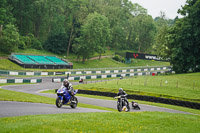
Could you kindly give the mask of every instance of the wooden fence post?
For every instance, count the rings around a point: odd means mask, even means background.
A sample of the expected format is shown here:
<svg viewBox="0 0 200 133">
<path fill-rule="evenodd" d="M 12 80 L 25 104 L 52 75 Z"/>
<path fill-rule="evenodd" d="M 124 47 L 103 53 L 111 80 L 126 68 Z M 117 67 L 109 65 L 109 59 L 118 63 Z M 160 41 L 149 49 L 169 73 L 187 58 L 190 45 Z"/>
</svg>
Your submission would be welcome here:
<svg viewBox="0 0 200 133">
<path fill-rule="evenodd" d="M 162 86 L 162 81 L 161 79 L 160 86 Z"/>
<path fill-rule="evenodd" d="M 195 87 L 195 82 L 193 82 L 193 90 Z"/>
</svg>

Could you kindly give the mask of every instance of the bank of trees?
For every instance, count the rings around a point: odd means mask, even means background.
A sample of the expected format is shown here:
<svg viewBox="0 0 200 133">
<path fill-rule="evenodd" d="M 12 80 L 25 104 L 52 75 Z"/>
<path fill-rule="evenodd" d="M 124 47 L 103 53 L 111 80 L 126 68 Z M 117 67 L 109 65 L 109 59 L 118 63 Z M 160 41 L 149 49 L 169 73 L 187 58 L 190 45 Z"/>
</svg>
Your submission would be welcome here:
<svg viewBox="0 0 200 133">
<path fill-rule="evenodd" d="M 13 52 L 17 49 L 24 49 L 28 48 L 43 49 L 59 54 L 63 53 L 67 56 L 73 53 L 84 62 L 88 58 L 95 52 L 99 54 L 99 60 L 108 47 L 113 50 L 120 50 L 124 49 L 132 50 L 143 53 L 155 53 L 160 55 L 164 58 L 170 58 L 172 64 L 177 72 L 185 72 L 191 69 L 196 72 L 199 68 L 198 65 L 200 61 L 199 56 L 199 25 L 200 20 L 199 19 L 199 0 L 187 0 L 187 4 L 178 12 L 186 17 L 180 19 L 178 18 L 173 20 L 167 19 L 165 13 L 161 12 L 160 16 L 154 19 L 149 15 L 147 14 L 147 10 L 138 4 L 132 3 L 128 0 L 0 0 L 0 50 L 8 53 Z M 191 65 L 183 68 L 179 67 L 180 63 L 182 67 L 189 63 Z"/>
<path fill-rule="evenodd" d="M 189 71 L 195 72 L 199 72 L 200 70 L 200 0 L 187 0 L 186 5 L 181 8 L 183 9 L 179 9 L 179 13 L 184 16 L 184 17 L 180 19 L 176 19 L 174 25 L 169 27 L 165 26 L 161 29 L 161 32 L 159 32 L 157 40 L 157 53 L 161 55 L 164 58 L 169 58 L 174 70 L 178 73 L 185 73 Z"/>
<path fill-rule="evenodd" d="M 84 60 L 88 58 L 90 54 L 97 52 L 99 55 L 99 60 L 107 47 L 109 47 L 114 50 L 123 49 L 131 49 L 140 52 L 145 52 L 152 47 L 153 41 L 153 37 L 156 33 L 156 28 L 155 23 L 152 17 L 148 15 L 146 9 L 139 5 L 131 3 L 127 0 L 98 0 L 94 1 L 88 0 L 32 0 L 1 0 L 0 14 L 1 36 L 1 44 L 8 48 L 1 47 L 1 51 L 8 52 L 14 52 L 17 48 L 24 49 L 32 47 L 29 43 L 29 40 L 33 40 L 34 44 L 38 45 L 33 47 L 39 49 L 42 48 L 57 53 L 66 53 L 67 57 L 71 53 L 75 53 Z M 11 51 L 7 51 L 13 43 L 7 42 L 3 44 L 2 42 L 6 35 L 7 30 L 6 28 L 10 26 L 14 27 L 18 39 L 15 37 L 9 39 L 11 40 L 15 38 L 17 42 Z M 80 52 L 84 50 L 88 52 Z"/>
</svg>

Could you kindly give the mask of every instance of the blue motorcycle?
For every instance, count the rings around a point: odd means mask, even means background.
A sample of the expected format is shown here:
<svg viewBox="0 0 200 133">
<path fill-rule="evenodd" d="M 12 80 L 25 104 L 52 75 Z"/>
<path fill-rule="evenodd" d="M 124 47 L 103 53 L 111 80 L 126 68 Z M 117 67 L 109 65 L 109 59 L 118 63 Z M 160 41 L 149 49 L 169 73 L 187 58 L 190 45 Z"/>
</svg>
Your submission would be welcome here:
<svg viewBox="0 0 200 133">
<path fill-rule="evenodd" d="M 73 108 L 76 108 L 78 104 L 78 100 L 75 96 L 75 95 L 78 91 L 79 90 L 75 90 L 72 95 L 74 96 L 71 96 L 69 91 L 65 88 L 64 87 L 57 90 L 57 92 L 56 105 L 59 109 L 60 107 L 61 109 L 62 105 L 70 105 L 72 109 Z"/>
</svg>

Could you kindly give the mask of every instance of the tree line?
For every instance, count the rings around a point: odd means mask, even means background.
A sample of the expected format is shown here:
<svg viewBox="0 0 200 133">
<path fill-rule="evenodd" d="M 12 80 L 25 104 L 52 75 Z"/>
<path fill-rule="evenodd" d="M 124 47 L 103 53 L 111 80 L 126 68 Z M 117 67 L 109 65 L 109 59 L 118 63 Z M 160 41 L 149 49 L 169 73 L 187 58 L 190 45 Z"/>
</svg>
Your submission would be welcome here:
<svg viewBox="0 0 200 133">
<path fill-rule="evenodd" d="M 1 43 L 4 47 L 0 48 L 5 52 L 12 52 L 18 48 L 23 49 L 30 48 L 43 49 L 59 54 L 65 52 L 68 56 L 71 52 L 75 53 L 84 60 L 89 57 L 89 55 L 95 52 L 99 53 L 99 56 L 104 53 L 107 47 L 108 47 L 114 50 L 121 49 L 131 49 L 140 52 L 147 52 L 152 47 L 155 35 L 157 30 L 155 21 L 151 16 L 147 14 L 147 10 L 138 4 L 134 4 L 127 0 L 50 0 L 1 0 L 0 14 L 1 36 Z M 8 39 L 6 34 L 11 34 Z"/>
<path fill-rule="evenodd" d="M 165 58 L 170 58 L 170 62 L 174 67 L 177 72 L 197 71 L 200 56 L 198 55 L 199 51 L 199 13 L 199 0 L 187 0 L 186 5 L 177 11 L 184 16 L 183 18 L 167 19 L 167 18 L 164 12 L 154 19 L 149 15 L 147 14 L 147 10 L 137 3 L 132 3 L 128 0 L 0 0 L 0 50 L 4 52 L 10 53 L 20 49 L 34 48 L 35 49 L 44 49 L 59 54 L 66 53 L 66 57 L 72 53 L 77 54 L 77 59 L 82 59 L 83 62 L 96 52 L 99 54 L 99 60 L 101 56 L 108 48 L 114 50 L 132 50 L 141 53 L 150 53 L 157 54 Z M 182 66 L 191 65 L 186 68 L 179 68 L 180 63 Z"/>
<path fill-rule="evenodd" d="M 169 27 L 165 26 L 162 27 L 160 31 L 157 35 L 157 38 L 155 44 L 155 49 L 156 53 L 160 55 L 164 58 L 169 58 L 174 70 L 178 73 L 195 72 L 199 72 L 200 70 L 200 0 L 187 0 L 185 5 L 180 9 L 178 11 L 179 14 L 183 15 L 183 18 L 178 19 L 175 19 L 175 24 Z"/>
</svg>

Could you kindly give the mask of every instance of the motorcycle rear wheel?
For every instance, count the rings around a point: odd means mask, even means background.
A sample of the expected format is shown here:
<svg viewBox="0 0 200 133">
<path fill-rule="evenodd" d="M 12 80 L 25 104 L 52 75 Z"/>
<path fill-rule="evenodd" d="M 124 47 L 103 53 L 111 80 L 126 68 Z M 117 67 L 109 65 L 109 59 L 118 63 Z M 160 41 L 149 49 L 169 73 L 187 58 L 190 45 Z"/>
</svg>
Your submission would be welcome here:
<svg viewBox="0 0 200 133">
<path fill-rule="evenodd" d="M 61 108 L 63 104 L 62 103 L 60 98 L 58 96 L 56 99 L 56 106 L 59 108 Z"/>
<path fill-rule="evenodd" d="M 140 107 L 138 105 L 137 109 L 140 110 Z"/>
<path fill-rule="evenodd" d="M 128 101 L 126 101 L 126 103 L 127 111 L 125 112 L 129 112 L 130 111 L 130 107 Z"/>
</svg>

